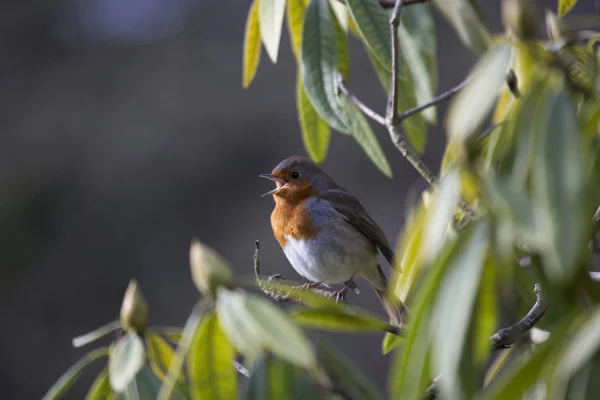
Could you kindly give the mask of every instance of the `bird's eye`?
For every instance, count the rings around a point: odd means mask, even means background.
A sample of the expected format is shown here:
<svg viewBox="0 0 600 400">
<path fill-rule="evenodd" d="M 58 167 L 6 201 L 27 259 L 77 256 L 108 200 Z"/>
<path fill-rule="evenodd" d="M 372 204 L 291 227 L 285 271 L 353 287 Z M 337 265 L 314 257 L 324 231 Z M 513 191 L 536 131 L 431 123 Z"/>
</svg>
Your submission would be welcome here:
<svg viewBox="0 0 600 400">
<path fill-rule="evenodd" d="M 300 173 L 297 171 L 293 171 L 290 175 L 291 178 L 294 179 L 298 179 L 300 177 Z"/>
</svg>

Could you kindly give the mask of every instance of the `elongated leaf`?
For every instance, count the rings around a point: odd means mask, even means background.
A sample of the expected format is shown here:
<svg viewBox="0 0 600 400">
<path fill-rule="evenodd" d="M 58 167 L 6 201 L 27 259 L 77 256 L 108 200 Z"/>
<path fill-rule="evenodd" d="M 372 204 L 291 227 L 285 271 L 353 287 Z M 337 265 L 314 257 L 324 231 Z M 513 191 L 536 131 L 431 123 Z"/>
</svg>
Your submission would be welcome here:
<svg viewBox="0 0 600 400">
<path fill-rule="evenodd" d="M 351 134 L 363 149 L 369 158 L 383 174 L 390 178 L 392 177 L 392 173 L 391 168 L 384 153 L 379 144 L 379 143 L 368 122 L 362 113 L 352 101 L 345 96 L 341 96 L 340 101 L 345 109 L 350 120 Z"/>
<path fill-rule="evenodd" d="M 565 15 L 577 4 L 578 0 L 558 0 L 558 13 L 559 17 L 561 17 Z"/>
<path fill-rule="evenodd" d="M 348 32 L 349 19 L 347 7 L 346 5 L 338 0 L 330 0 L 330 4 L 335 15 L 337 20 L 344 32 Z"/>
<path fill-rule="evenodd" d="M 474 351 L 475 359 L 481 366 L 487 361 L 491 350 L 490 345 L 490 338 L 497 327 L 497 296 L 496 289 L 497 281 L 496 270 L 497 266 L 494 258 L 488 257 L 485 264 L 477 298 L 476 310 L 473 314 L 474 322 Z"/>
<path fill-rule="evenodd" d="M 505 45 L 499 45 L 486 54 L 477 64 L 471 74 L 470 81 L 467 85 L 456 97 L 450 106 L 447 119 L 447 127 L 450 136 L 466 140 L 475 133 L 489 113 L 497 98 L 500 88 L 504 85 L 510 62 L 511 48 Z"/>
<path fill-rule="evenodd" d="M 260 0 L 254 0 L 251 5 L 248 14 L 246 23 L 244 43 L 243 70 L 243 87 L 245 88 L 249 87 L 255 76 L 260 62 L 261 49 L 259 20 L 258 13 L 258 4 Z"/>
<path fill-rule="evenodd" d="M 302 42 L 302 33 L 306 7 L 306 0 L 287 0 L 287 24 L 293 52 L 298 62 L 300 62 L 300 58 Z"/>
<path fill-rule="evenodd" d="M 145 365 L 146 359 L 146 353 L 143 341 L 137 334 L 130 332 L 124 336 L 111 348 L 108 368 L 109 372 L 109 380 L 114 391 L 118 393 L 123 392 L 127 386 L 141 369 Z"/>
<path fill-rule="evenodd" d="M 294 320 L 300 325 L 319 329 L 339 331 L 354 332 L 389 331 L 394 329 L 394 327 L 367 314 L 362 312 L 357 312 L 356 314 L 342 313 L 330 309 L 326 310 L 319 310 L 304 308 L 291 313 Z"/>
<path fill-rule="evenodd" d="M 286 0 L 259 0 L 258 15 L 260 23 L 260 31 L 263 44 L 268 55 L 273 63 L 277 62 L 280 40 L 282 31 L 282 27 L 286 4 L 285 5 Z"/>
<path fill-rule="evenodd" d="M 343 29 L 339 22 L 336 18 L 333 18 L 333 22 L 335 29 L 336 38 L 337 60 L 337 68 L 339 72 L 346 81 L 350 80 L 349 79 L 350 73 L 350 58 L 346 34 Z"/>
<path fill-rule="evenodd" d="M 334 17 L 327 0 L 312 0 L 306 11 L 303 32 L 301 57 L 302 61 L 302 79 L 308 96 L 318 114 L 333 127 L 343 133 L 349 133 L 351 129 L 345 112 L 338 102 L 337 89 L 338 60 L 336 27 L 334 21 Z"/>
<path fill-rule="evenodd" d="M 444 378 L 439 383 L 445 398 L 471 398 L 473 394 L 469 391 L 475 388 L 466 383 L 464 377 L 471 380 L 472 376 L 461 376 L 461 361 L 466 360 L 463 356 L 470 345 L 467 339 L 470 329 L 470 322 L 477 296 L 489 240 L 489 226 L 484 222 L 478 222 L 468 236 L 464 237 L 460 244 L 460 250 L 448 260 L 448 271 L 439 291 L 434 318 L 436 326 L 433 331 L 433 355 L 437 365 L 437 369 Z"/>
<path fill-rule="evenodd" d="M 231 343 L 243 354 L 252 358 L 256 358 L 262 349 L 267 350 L 278 356 L 299 366 L 310 368 L 314 367 L 315 357 L 310 344 L 302 332 L 283 311 L 266 300 L 260 297 L 240 291 L 235 291 L 220 289 L 218 293 L 216 307 L 218 317 L 223 329 Z"/>
<path fill-rule="evenodd" d="M 302 135 L 304 145 L 310 157 L 317 163 L 323 162 L 327 154 L 329 146 L 331 134 L 330 127 L 317 113 L 305 92 L 300 73 L 299 72 L 296 85 L 297 99 L 296 103 Z"/>
<path fill-rule="evenodd" d="M 228 341 L 218 321 L 216 314 L 212 313 L 204 318 L 192 341 L 189 352 L 188 361 L 188 373 L 190 381 L 190 387 L 193 399 L 207 399 L 224 400 L 237 398 L 237 381 L 236 372 L 232 365 L 235 358 L 235 352 L 232 345 Z"/>
<path fill-rule="evenodd" d="M 72 341 L 73 346 L 77 348 L 81 347 L 94 341 L 120 328 L 120 322 L 117 320 L 109 323 L 91 332 L 81 336 L 76 337 Z"/>
<path fill-rule="evenodd" d="M 348 7 L 365 42 L 373 52 L 377 58 L 387 70 L 391 72 L 392 58 L 391 47 L 391 30 L 389 22 L 389 16 L 376 0 L 347 0 Z"/>
<path fill-rule="evenodd" d="M 89 364 L 98 359 L 108 355 L 108 348 L 100 348 L 89 353 L 83 357 L 70 367 L 52 386 L 44 396 L 43 400 L 59 399 L 66 393 L 75 382 L 83 371 Z"/>
<path fill-rule="evenodd" d="M 413 287 L 417 278 L 421 275 L 424 264 L 422 251 L 423 233 L 425 221 L 425 209 L 419 208 L 416 212 L 416 216 L 410 224 L 405 227 L 400 246 L 396 253 L 400 263 L 396 271 L 402 271 L 395 276 L 393 288 L 393 292 L 401 301 L 406 302 L 411 290 Z"/>
<path fill-rule="evenodd" d="M 394 334 L 389 333 L 385 333 L 384 339 L 382 343 L 382 354 L 385 355 L 389 353 L 400 346 L 403 342 L 403 338 Z"/>
<path fill-rule="evenodd" d="M 487 50 L 491 41 L 490 36 L 485 27 L 481 19 L 479 14 L 474 6 L 475 4 L 473 0 L 433 0 L 436 6 L 446 18 L 450 24 L 454 27 L 463 43 L 477 53 L 482 54 Z"/>
<path fill-rule="evenodd" d="M 161 386 L 161 382 L 148 366 L 144 366 L 130 383 L 125 392 L 124 392 L 126 400 L 132 399 L 137 400 L 152 399 L 156 399 Z M 173 400 L 182 400 L 187 398 L 178 394 L 172 397 Z"/>
<path fill-rule="evenodd" d="M 340 388 L 341 386 L 348 398 L 355 400 L 372 400 L 383 399 L 383 397 L 377 388 L 361 371 L 350 359 L 332 345 L 323 339 L 320 339 L 318 351 L 320 363 Z"/>
<path fill-rule="evenodd" d="M 108 376 L 108 369 L 104 368 L 101 373 L 97 376 L 89 390 L 84 400 L 108 400 L 113 399 L 115 395 L 111 388 Z"/>
<path fill-rule="evenodd" d="M 146 333 L 145 337 L 145 341 L 147 349 L 149 365 L 154 373 L 156 375 L 162 380 L 165 378 L 174 356 L 174 349 L 160 336 L 151 331 Z M 183 382 L 183 377 L 181 374 L 178 379 Z"/>
</svg>

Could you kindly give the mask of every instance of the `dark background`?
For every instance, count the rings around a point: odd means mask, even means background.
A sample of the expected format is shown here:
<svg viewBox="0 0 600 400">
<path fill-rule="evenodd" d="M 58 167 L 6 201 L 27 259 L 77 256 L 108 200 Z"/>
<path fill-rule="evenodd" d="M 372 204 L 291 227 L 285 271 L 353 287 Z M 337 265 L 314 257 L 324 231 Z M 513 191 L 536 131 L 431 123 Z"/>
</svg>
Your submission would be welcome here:
<svg viewBox="0 0 600 400">
<path fill-rule="evenodd" d="M 264 51 L 257 78 L 248 91 L 241 89 L 242 40 L 249 0 L 105 0 L 5 1 L 0 4 L 0 393 L 7 399 L 38 399 L 57 377 L 87 350 L 71 348 L 71 338 L 117 318 L 127 281 L 137 277 L 150 304 L 152 325 L 182 325 L 198 295 L 190 279 L 187 257 L 190 238 L 194 235 L 215 248 L 233 263 L 237 275 L 252 275 L 253 240 L 261 239 L 263 270 L 298 279 L 271 234 L 269 219 L 273 200 L 259 197 L 272 186 L 258 177 L 289 155 L 305 154 L 296 117 L 295 98 L 295 64 L 284 32 L 278 65 L 272 66 Z M 414 192 L 425 187 L 417 175 L 392 146 L 383 127 L 374 128 L 393 167 L 394 179 L 390 181 L 378 172 L 351 138 L 335 133 L 325 167 L 336 180 L 362 200 L 392 242 L 396 241 Z M 474 58 L 437 14 L 440 90 L 451 87 L 466 77 Z M 336 337 L 336 343 L 381 386 L 385 386 L 386 359 L 380 355 L 381 334 Z M 370 106 L 383 111 L 386 99 L 359 44 L 351 38 L 352 69 L 351 86 Z M 437 169 L 445 140 L 442 129 L 432 127 L 425 162 Z M 383 315 L 381 307 L 366 285 L 359 283 L 364 289 L 354 302 Z M 481 2 L 494 32 L 501 32 L 498 1 Z M 85 385 L 77 385 L 68 398 L 83 398 Z M 578 11 L 590 10 L 593 2 L 581 0 Z"/>
</svg>

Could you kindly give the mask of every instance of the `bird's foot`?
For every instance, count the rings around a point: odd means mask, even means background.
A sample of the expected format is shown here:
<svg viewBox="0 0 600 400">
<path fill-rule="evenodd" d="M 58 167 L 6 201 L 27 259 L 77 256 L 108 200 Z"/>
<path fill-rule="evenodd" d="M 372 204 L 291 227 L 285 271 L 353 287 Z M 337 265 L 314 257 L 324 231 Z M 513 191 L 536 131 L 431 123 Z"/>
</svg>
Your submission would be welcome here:
<svg viewBox="0 0 600 400">
<path fill-rule="evenodd" d="M 316 288 L 320 286 L 321 284 L 321 282 L 315 282 L 311 283 L 305 283 L 299 286 L 298 289 L 301 290 L 307 290 Z"/>
<path fill-rule="evenodd" d="M 344 300 L 349 289 L 349 287 L 347 284 L 344 288 L 340 289 L 341 290 L 331 292 L 331 297 L 336 303 L 345 301 Z"/>
</svg>

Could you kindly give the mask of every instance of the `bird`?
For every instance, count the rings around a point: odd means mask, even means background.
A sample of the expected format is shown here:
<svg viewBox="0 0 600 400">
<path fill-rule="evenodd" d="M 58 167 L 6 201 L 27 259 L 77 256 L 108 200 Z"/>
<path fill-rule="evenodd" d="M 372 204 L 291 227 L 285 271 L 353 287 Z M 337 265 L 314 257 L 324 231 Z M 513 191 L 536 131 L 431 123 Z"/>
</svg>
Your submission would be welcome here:
<svg viewBox="0 0 600 400">
<path fill-rule="evenodd" d="M 273 195 L 275 205 L 270 220 L 273 233 L 288 260 L 299 275 L 312 282 L 304 286 L 312 288 L 322 285 L 329 287 L 338 284 L 344 284 L 343 288 L 333 293 L 339 301 L 343 299 L 348 291 L 356 287 L 354 279 L 359 276 L 365 279 L 375 291 L 392 323 L 402 326 L 408 308 L 397 298 L 393 299 L 387 295 L 388 282 L 379 262 L 379 250 L 391 266 L 393 265 L 394 253 L 383 231 L 355 196 L 340 186 L 327 174 L 323 168 L 307 157 L 295 156 L 282 160 L 270 173 L 258 175 L 274 182 L 276 187 L 262 196 Z"/>
</svg>

